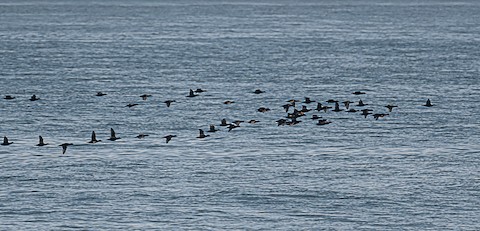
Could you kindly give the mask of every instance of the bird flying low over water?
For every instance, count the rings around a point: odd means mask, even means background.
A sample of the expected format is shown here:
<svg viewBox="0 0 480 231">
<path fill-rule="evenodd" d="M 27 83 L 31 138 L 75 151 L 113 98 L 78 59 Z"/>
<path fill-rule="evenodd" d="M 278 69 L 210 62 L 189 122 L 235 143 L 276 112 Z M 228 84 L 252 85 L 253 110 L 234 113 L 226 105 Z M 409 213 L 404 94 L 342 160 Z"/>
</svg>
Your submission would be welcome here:
<svg viewBox="0 0 480 231">
<path fill-rule="evenodd" d="M 259 121 L 253 119 L 251 120 L 250 120 L 246 123 L 254 124 L 259 122 Z"/>
<path fill-rule="evenodd" d="M 220 126 L 228 126 L 228 124 L 226 120 L 227 119 L 222 119 L 221 122 Z"/>
<path fill-rule="evenodd" d="M 35 95 L 32 95 L 30 99 L 28 100 L 33 101 L 35 101 L 41 99 L 39 98 Z"/>
<path fill-rule="evenodd" d="M 280 119 L 276 121 L 278 127 L 279 126 L 284 126 L 286 124 L 287 120 L 285 119 Z"/>
<path fill-rule="evenodd" d="M 113 128 L 110 129 L 110 134 L 111 134 L 109 139 L 107 140 L 114 141 L 122 138 L 119 137 L 116 137 L 116 136 L 115 132 Z"/>
<path fill-rule="evenodd" d="M 41 136 L 39 136 L 39 143 L 35 146 L 43 146 L 48 145 L 48 143 L 44 143 L 43 137 Z"/>
<path fill-rule="evenodd" d="M 204 138 L 209 136 L 210 135 L 205 135 L 203 130 L 201 129 L 199 129 L 199 136 L 196 138 Z"/>
<path fill-rule="evenodd" d="M 58 146 L 62 146 L 62 154 L 65 154 L 66 151 L 68 146 L 73 145 L 72 143 L 64 143 Z"/>
<path fill-rule="evenodd" d="M 139 105 L 135 103 L 132 104 L 125 105 L 127 106 L 125 107 L 129 107 L 129 108 Z"/>
<path fill-rule="evenodd" d="M 6 95 L 4 99 L 9 100 L 15 99 L 16 98 L 9 95 Z"/>
<path fill-rule="evenodd" d="M 318 121 L 316 125 L 326 125 L 331 123 L 332 122 L 325 119 L 322 119 Z"/>
<path fill-rule="evenodd" d="M 200 93 L 205 92 L 207 91 L 199 88 L 198 88 L 194 91 L 197 93 Z"/>
<path fill-rule="evenodd" d="M 313 102 L 317 102 L 314 100 L 312 101 L 309 97 L 305 97 L 304 96 L 305 100 L 303 103 L 309 104 Z"/>
<path fill-rule="evenodd" d="M 259 112 L 260 112 L 264 113 L 270 111 L 270 109 L 269 108 L 261 107 L 260 108 L 256 110 Z"/>
<path fill-rule="evenodd" d="M 364 104 L 362 100 L 359 100 L 358 104 L 355 106 L 365 106 L 369 104 Z"/>
<path fill-rule="evenodd" d="M 357 91 L 353 92 L 352 94 L 356 95 L 367 94 L 365 92 Z"/>
<path fill-rule="evenodd" d="M 235 103 L 236 102 L 229 100 L 225 101 L 224 100 L 223 104 L 228 104 L 226 105 L 231 104 Z"/>
<path fill-rule="evenodd" d="M 199 96 L 193 93 L 195 92 L 191 89 L 190 88 L 189 95 L 185 96 L 188 97 L 194 97 Z"/>
<path fill-rule="evenodd" d="M 252 93 L 257 94 L 265 93 L 266 92 L 259 89 L 257 89 Z"/>
<path fill-rule="evenodd" d="M 167 107 L 170 107 L 171 103 L 176 102 L 175 100 L 167 100 L 163 102 L 165 103 Z"/>
<path fill-rule="evenodd" d="M 211 124 L 208 131 L 206 132 L 215 132 L 219 130 L 215 128 L 215 125 Z"/>
<path fill-rule="evenodd" d="M 136 138 L 141 139 L 145 138 L 146 137 L 150 135 L 147 134 L 140 134 L 136 136 Z"/>
<path fill-rule="evenodd" d="M 340 109 L 339 107 L 339 103 L 337 102 L 335 102 L 335 106 L 334 110 L 331 110 L 335 112 L 339 112 L 343 110 L 344 109 Z"/>
<path fill-rule="evenodd" d="M 379 114 L 373 114 L 373 117 L 376 119 L 374 120 L 378 120 L 378 118 L 382 118 L 389 115 L 390 114 L 377 113 Z"/>
<path fill-rule="evenodd" d="M 169 135 L 162 137 L 166 139 L 166 143 L 170 143 L 168 142 L 174 137 L 178 137 L 175 135 Z"/>
<path fill-rule="evenodd" d="M 153 96 L 149 94 L 144 94 L 140 96 L 143 100 L 147 100 L 147 98 Z"/>
<path fill-rule="evenodd" d="M 430 107 L 434 106 L 433 105 L 430 100 L 431 99 L 427 99 L 426 104 L 422 106 Z"/>
<path fill-rule="evenodd" d="M 3 143 L 0 145 L 9 145 L 13 143 L 14 142 L 9 142 L 7 137 L 5 136 L 4 135 Z"/>
<path fill-rule="evenodd" d="M 101 140 L 97 140 L 96 137 L 96 135 L 94 131 L 92 131 L 91 140 L 87 143 L 94 143 L 101 142 Z"/>
<path fill-rule="evenodd" d="M 393 108 L 397 107 L 399 106 L 391 105 L 390 104 L 385 106 L 388 110 L 390 112 L 392 112 Z"/>
<path fill-rule="evenodd" d="M 229 128 L 228 132 L 229 132 L 234 129 L 240 127 L 239 125 L 235 124 L 231 123 L 233 124 L 228 125 L 228 130 Z"/>
<path fill-rule="evenodd" d="M 347 100 L 347 101 L 342 102 L 347 110 L 348 108 L 349 110 L 349 107 L 350 103 L 354 103 L 352 102 Z"/>
<path fill-rule="evenodd" d="M 362 114 L 360 115 L 363 115 L 366 119 L 368 115 L 373 113 L 369 112 L 374 110 L 371 109 L 365 109 L 361 110 L 362 112 Z"/>
<path fill-rule="evenodd" d="M 101 96 L 108 95 L 102 92 L 97 92 L 96 96 Z"/>
</svg>

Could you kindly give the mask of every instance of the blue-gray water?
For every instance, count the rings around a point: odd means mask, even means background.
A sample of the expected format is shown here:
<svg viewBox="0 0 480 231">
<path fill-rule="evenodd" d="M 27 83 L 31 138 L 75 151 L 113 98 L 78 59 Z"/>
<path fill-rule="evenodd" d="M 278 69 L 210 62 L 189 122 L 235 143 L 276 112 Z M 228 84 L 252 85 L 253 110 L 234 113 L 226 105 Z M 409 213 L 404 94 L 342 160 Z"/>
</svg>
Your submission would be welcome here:
<svg viewBox="0 0 480 231">
<path fill-rule="evenodd" d="M 458 1 L 249 1 L 70 1 L 66 0 L 20 1 L 0 1 L 0 136 L 7 136 L 13 144 L 0 147 L 0 230 L 64 230 L 81 228 L 90 230 L 147 229 L 177 230 L 181 229 L 222 230 L 241 229 L 264 230 L 298 229 L 381 230 L 479 230 L 480 208 L 480 130 L 478 102 L 480 98 L 480 3 L 474 0 Z M 296 126 L 277 126 L 275 121 L 286 116 L 281 106 L 291 99 L 303 100 L 303 96 L 323 102 L 329 99 L 363 101 L 376 113 L 387 113 L 386 104 L 399 105 L 387 116 L 376 121 L 370 116 L 365 119 L 359 113 L 309 112 Z M 259 124 L 246 124 L 228 133 L 225 127 L 205 139 L 197 139 L 199 129 L 207 130 L 210 124 L 219 125 L 221 118 L 231 121 L 257 119 Z M 333 122 L 319 127 L 310 118 L 314 113 Z M 190 88 L 208 90 L 193 98 L 185 98 Z M 108 141 L 110 127 L 123 139 L 114 142 Z M 93 129 L 102 143 L 87 144 Z M 36 148 L 39 134 L 51 145 Z M 58 144 L 73 142 L 64 156 Z M 169 134 L 178 135 L 167 145 L 162 137 Z M 272 110 L 263 114 L 255 110 L 266 106 Z M 169 109 L 163 102 L 168 99 L 176 100 Z M 143 102 L 139 96 L 146 93 L 153 96 Z M 34 93 L 42 99 L 32 102 L 28 100 Z M 422 107 L 429 97 L 434 107 Z M 366 95 L 354 96 L 353 91 L 366 91 Z M 141 133 L 150 134 L 144 139 L 134 138 Z M 254 89 L 263 89 L 265 94 L 253 94 Z M 97 91 L 105 92 L 107 96 L 95 97 Z M 14 100 L 3 100 L 5 95 L 15 96 Z M 139 103 L 135 108 L 124 107 L 130 103 Z M 232 105 L 222 103 L 233 99 Z"/>
</svg>

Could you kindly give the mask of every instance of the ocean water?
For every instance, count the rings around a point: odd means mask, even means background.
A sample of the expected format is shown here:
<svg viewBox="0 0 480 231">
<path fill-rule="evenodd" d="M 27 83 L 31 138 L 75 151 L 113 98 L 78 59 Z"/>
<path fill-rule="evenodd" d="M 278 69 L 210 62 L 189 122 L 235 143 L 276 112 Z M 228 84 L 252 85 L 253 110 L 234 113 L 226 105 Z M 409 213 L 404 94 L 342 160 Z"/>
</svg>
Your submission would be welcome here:
<svg viewBox="0 0 480 231">
<path fill-rule="evenodd" d="M 148 230 L 480 230 L 480 196 L 480 130 L 478 102 L 480 98 L 480 3 L 472 0 L 458 1 L 306 1 L 243 0 L 221 1 L 132 1 L 75 1 L 71 0 L 0 1 L 0 134 L 14 144 L 0 147 L 0 230 Z M 371 115 L 365 118 L 359 113 L 311 111 L 295 126 L 278 126 L 275 121 L 287 115 L 282 107 L 290 98 L 303 101 L 305 96 L 329 106 L 327 99 L 354 101 L 353 108 L 360 99 L 375 113 L 389 113 L 386 117 L 375 120 Z M 218 125 L 223 117 L 229 121 L 257 119 L 257 124 L 244 123 L 232 131 Z M 204 139 L 198 139 L 198 129 L 207 130 L 212 123 L 220 130 Z M 331 124 L 319 126 L 310 117 L 315 114 L 329 120 Z M 185 97 L 191 88 L 208 90 L 192 98 Z M 120 140 L 108 141 L 110 127 L 114 128 Z M 103 142 L 88 144 L 93 130 Z M 62 156 L 60 143 L 73 143 Z M 390 113 L 384 108 L 388 103 L 399 106 Z M 37 147 L 39 134 L 48 146 Z M 177 135 L 167 144 L 163 137 L 170 134 Z M 431 99 L 434 107 L 423 107 L 427 99 Z M 267 113 L 257 112 L 258 107 L 271 108 Z M 28 100 L 34 93 L 41 99 L 33 102 Z M 141 94 L 152 94 L 146 101 L 139 98 Z M 134 138 L 141 133 L 150 135 L 144 139 Z M 164 100 L 177 100 L 169 108 Z M 297 103 L 314 109 L 316 104 Z M 264 94 L 252 94 L 255 89 L 264 90 Z M 106 93 L 102 98 L 94 95 L 99 91 Z M 365 95 L 352 95 L 356 91 L 365 91 Z M 137 107 L 125 107 L 130 103 L 139 103 Z M 2 99 L 7 95 L 15 96 L 13 100 Z M 231 99 L 233 104 L 222 104 Z"/>
</svg>

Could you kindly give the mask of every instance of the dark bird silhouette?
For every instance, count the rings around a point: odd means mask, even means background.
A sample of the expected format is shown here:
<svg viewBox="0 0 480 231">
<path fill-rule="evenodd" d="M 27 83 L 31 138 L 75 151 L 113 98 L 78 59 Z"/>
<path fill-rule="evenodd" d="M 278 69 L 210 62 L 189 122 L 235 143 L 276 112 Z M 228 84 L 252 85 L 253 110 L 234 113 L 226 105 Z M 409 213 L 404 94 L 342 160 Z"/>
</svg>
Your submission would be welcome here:
<svg viewBox="0 0 480 231">
<path fill-rule="evenodd" d="M 288 113 L 289 109 L 292 105 L 290 104 L 286 104 L 282 106 L 282 107 L 286 110 L 284 111 Z"/>
<path fill-rule="evenodd" d="M 227 120 L 226 119 L 222 119 L 221 122 L 220 126 L 228 126 Z"/>
<path fill-rule="evenodd" d="M 325 112 L 327 112 L 328 109 L 332 107 L 326 106 L 322 106 L 322 105 L 321 103 L 317 103 L 317 106 L 315 110 L 319 111 L 322 110 Z"/>
<path fill-rule="evenodd" d="M 170 107 L 171 103 L 176 102 L 175 100 L 167 100 L 163 102 L 165 103 L 167 107 Z"/>
<path fill-rule="evenodd" d="M 33 101 L 35 101 L 41 99 L 39 98 L 35 95 L 32 95 L 30 99 L 28 100 Z"/>
<path fill-rule="evenodd" d="M 72 143 L 64 143 L 60 145 L 58 145 L 62 147 L 62 154 L 65 154 L 66 151 L 68 146 L 73 145 Z"/>
<path fill-rule="evenodd" d="M 355 106 L 365 106 L 369 104 L 364 104 L 362 100 L 359 100 L 358 104 Z"/>
<path fill-rule="evenodd" d="M 200 93 L 205 92 L 207 91 L 199 88 L 198 88 L 194 91 L 197 93 Z"/>
<path fill-rule="evenodd" d="M 108 94 L 101 92 L 97 92 L 96 96 L 104 96 Z"/>
<path fill-rule="evenodd" d="M 302 109 L 299 111 L 306 113 L 304 112 L 308 112 L 312 110 L 310 109 L 308 109 L 307 106 L 303 105 L 302 104 Z"/>
<path fill-rule="evenodd" d="M 285 119 L 280 119 L 276 121 L 277 125 L 277 126 L 281 126 L 282 124 L 282 126 L 286 124 L 287 120 Z"/>
<path fill-rule="evenodd" d="M 261 107 L 260 108 L 256 110 L 259 112 L 265 113 L 266 112 L 271 110 L 269 108 Z"/>
<path fill-rule="evenodd" d="M 373 114 L 373 117 L 376 119 L 374 120 L 378 120 L 378 118 L 382 118 L 389 115 L 390 114 L 377 113 L 379 114 Z"/>
<path fill-rule="evenodd" d="M 259 122 L 259 121 L 253 119 L 251 120 L 250 120 L 246 123 L 254 124 Z"/>
<path fill-rule="evenodd" d="M 174 137 L 176 137 L 176 135 L 169 135 L 162 137 L 166 139 L 166 143 L 170 143 L 168 142 Z"/>
<path fill-rule="evenodd" d="M 224 101 L 223 104 L 228 104 L 226 105 L 230 104 L 235 103 L 234 101 L 226 100 L 228 101 Z"/>
<path fill-rule="evenodd" d="M 148 97 L 152 97 L 151 96 L 150 94 L 144 94 L 140 96 L 143 100 L 147 100 Z"/>
<path fill-rule="evenodd" d="M 231 123 L 234 124 L 238 126 L 243 122 L 245 121 L 242 120 L 236 120 Z"/>
<path fill-rule="evenodd" d="M 322 118 L 323 117 L 319 117 L 319 116 L 315 114 L 313 115 L 312 115 L 311 119 L 314 120 Z"/>
<path fill-rule="evenodd" d="M 231 123 L 233 124 L 229 124 L 228 127 L 229 130 L 227 131 L 229 132 L 234 129 L 240 127 L 239 125 L 235 124 Z"/>
<path fill-rule="evenodd" d="M 42 136 L 39 136 L 39 143 L 35 146 L 43 146 L 48 145 L 48 143 L 44 143 L 44 140 Z"/>
<path fill-rule="evenodd" d="M 211 124 L 208 131 L 206 132 L 215 132 L 219 130 L 215 128 L 215 125 Z"/>
<path fill-rule="evenodd" d="M 119 137 L 116 137 L 116 136 L 115 132 L 113 128 L 111 128 L 110 131 L 110 138 L 107 140 L 114 141 L 122 138 Z"/>
<path fill-rule="evenodd" d="M 16 98 L 9 95 L 6 95 L 4 99 L 9 100 L 15 99 Z"/>
<path fill-rule="evenodd" d="M 367 94 L 365 92 L 357 91 L 353 92 L 352 94 L 356 95 Z"/>
<path fill-rule="evenodd" d="M 147 134 L 140 134 L 136 136 L 136 138 L 141 139 L 145 138 L 146 137 L 150 135 Z"/>
<path fill-rule="evenodd" d="M 0 145 L 9 145 L 13 143 L 14 142 L 9 142 L 7 137 L 5 136 L 4 135 L 3 143 Z"/>
<path fill-rule="evenodd" d="M 87 143 L 94 143 L 101 142 L 101 140 L 97 140 L 96 137 L 96 135 L 94 131 L 92 131 L 91 140 Z"/>
<path fill-rule="evenodd" d="M 185 96 L 188 97 L 194 97 L 199 96 L 193 93 L 195 92 L 191 89 L 190 88 L 189 95 Z"/>
<path fill-rule="evenodd" d="M 363 109 L 362 111 L 361 109 L 362 113 L 361 115 L 362 115 L 366 118 L 369 114 L 373 114 L 369 111 L 373 111 L 370 109 Z"/>
<path fill-rule="evenodd" d="M 304 96 L 305 100 L 303 103 L 309 104 L 313 102 L 317 102 L 313 100 L 312 101 L 309 97 L 305 97 Z"/>
<path fill-rule="evenodd" d="M 350 103 L 354 103 L 352 102 L 347 100 L 347 101 L 342 102 L 347 110 L 348 108 L 349 110 L 349 107 Z"/>
<path fill-rule="evenodd" d="M 393 108 L 397 107 L 399 106 L 391 105 L 390 104 L 385 106 L 388 110 L 390 112 L 392 112 Z"/>
<path fill-rule="evenodd" d="M 337 102 L 335 102 L 335 106 L 334 110 L 331 110 L 335 112 L 339 112 L 343 110 L 344 109 L 340 109 L 339 107 L 339 103 Z"/>
<path fill-rule="evenodd" d="M 256 94 L 260 94 L 266 92 L 259 89 L 257 89 L 252 93 Z"/>
<path fill-rule="evenodd" d="M 325 119 L 322 119 L 318 121 L 316 125 L 326 125 L 331 123 L 332 122 Z"/>
<path fill-rule="evenodd" d="M 339 102 L 336 100 L 330 99 L 325 102 L 329 103 L 335 103 Z"/>
<path fill-rule="evenodd" d="M 348 111 L 345 112 L 349 112 L 352 113 L 357 112 L 357 110 L 352 108 L 353 109 L 349 109 Z"/>
<path fill-rule="evenodd" d="M 125 107 L 129 107 L 129 108 L 139 105 L 135 103 L 132 104 L 125 105 L 127 106 Z"/>
<path fill-rule="evenodd" d="M 290 121 L 286 121 L 286 122 L 285 124 L 290 126 L 295 125 L 301 122 L 303 122 L 298 120 L 297 121 L 296 117 L 294 117 L 290 119 L 292 120 Z"/>
<path fill-rule="evenodd" d="M 434 106 L 433 105 L 430 100 L 431 99 L 427 99 L 426 104 L 422 106 L 430 107 Z"/>
<path fill-rule="evenodd" d="M 205 135 L 204 131 L 201 129 L 199 129 L 199 136 L 196 138 L 204 138 L 209 136 L 210 135 Z"/>
</svg>

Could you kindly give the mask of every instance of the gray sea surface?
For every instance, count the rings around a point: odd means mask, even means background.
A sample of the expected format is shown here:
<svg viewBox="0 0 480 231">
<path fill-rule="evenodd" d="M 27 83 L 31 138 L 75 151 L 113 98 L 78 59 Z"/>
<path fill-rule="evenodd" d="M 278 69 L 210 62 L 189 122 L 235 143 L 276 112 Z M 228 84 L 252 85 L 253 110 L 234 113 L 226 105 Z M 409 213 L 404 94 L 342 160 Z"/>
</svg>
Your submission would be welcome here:
<svg viewBox="0 0 480 231">
<path fill-rule="evenodd" d="M 480 230 L 480 106 L 480 2 L 472 0 L 456 1 L 428 0 L 291 1 L 257 0 L 206 1 L 100 0 L 77 1 L 71 0 L 1 0 L 0 8 L 0 136 L 6 136 L 14 144 L 0 146 L 0 230 L 403 230 Z M 289 99 L 297 99 L 296 108 L 314 109 L 317 103 L 303 104 L 304 96 L 332 107 L 326 100 L 353 101 L 351 108 L 390 114 L 375 121 L 371 114 L 365 118 L 359 112 L 347 113 L 340 102 L 341 112 L 308 111 L 295 126 L 277 126 L 276 121 L 288 115 L 282 107 Z M 231 131 L 219 125 L 223 117 L 229 122 L 236 120 L 246 121 Z M 211 123 L 220 130 L 203 139 L 197 138 L 200 129 L 207 131 Z M 321 126 L 310 118 L 314 113 L 333 123 Z M 195 97 L 187 97 L 189 89 L 206 89 Z M 110 128 L 114 128 L 120 140 L 109 142 Z M 93 130 L 101 142 L 88 144 Z M 49 145 L 36 147 L 40 134 Z M 62 155 L 61 143 L 74 143 Z M 177 135 L 168 144 L 163 137 L 170 134 Z M 399 106 L 390 112 L 384 107 L 388 104 Z M 260 106 L 272 109 L 264 113 L 256 111 Z M 146 101 L 139 98 L 141 94 L 152 94 Z M 141 133 L 150 135 L 142 140 L 135 137 Z M 428 98 L 434 107 L 423 106 Z M 355 106 L 360 99 L 368 106 Z M 165 100 L 176 100 L 166 108 Z M 264 94 L 253 94 L 256 89 L 264 90 Z M 252 119 L 261 121 L 255 124 L 245 123 Z M 7 94 L 16 98 L 11 100 L 3 99 Z M 41 100 L 29 101 L 34 94 Z M 95 96 L 100 91 L 108 95 Z M 140 104 L 129 108 L 130 103 Z"/>
</svg>

